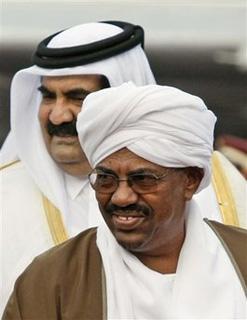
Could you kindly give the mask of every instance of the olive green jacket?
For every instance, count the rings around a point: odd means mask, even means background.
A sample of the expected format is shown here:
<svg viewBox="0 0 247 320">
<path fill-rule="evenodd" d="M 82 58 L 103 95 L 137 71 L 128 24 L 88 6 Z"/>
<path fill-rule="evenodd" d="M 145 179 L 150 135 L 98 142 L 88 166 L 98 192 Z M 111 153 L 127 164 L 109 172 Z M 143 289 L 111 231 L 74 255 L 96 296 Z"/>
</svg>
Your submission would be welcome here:
<svg viewBox="0 0 247 320">
<path fill-rule="evenodd" d="M 101 257 L 96 245 L 96 228 L 92 228 L 38 256 L 17 280 L 15 286 L 14 290 L 10 298 L 3 315 L 3 320 L 56 320 L 99 320 L 106 319 L 106 298 L 105 281 L 102 264 Z M 247 252 L 246 248 L 247 238 L 247 230 L 224 225 L 223 224 L 205 219 L 205 221 L 213 230 L 220 240 L 228 254 L 240 279 L 241 283 L 246 293 L 247 273 Z"/>
</svg>

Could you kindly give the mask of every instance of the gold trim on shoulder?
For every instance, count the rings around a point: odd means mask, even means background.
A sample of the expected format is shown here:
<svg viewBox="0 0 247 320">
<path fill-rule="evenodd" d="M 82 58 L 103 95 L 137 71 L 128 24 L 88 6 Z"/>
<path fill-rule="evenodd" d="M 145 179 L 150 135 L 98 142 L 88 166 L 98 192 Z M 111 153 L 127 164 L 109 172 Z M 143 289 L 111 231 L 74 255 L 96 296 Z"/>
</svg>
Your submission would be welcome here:
<svg viewBox="0 0 247 320">
<path fill-rule="evenodd" d="M 43 201 L 43 205 L 47 220 L 50 231 L 55 245 L 59 244 L 67 240 L 68 236 L 64 225 L 62 220 L 60 211 L 43 195 L 42 194 Z"/>
<path fill-rule="evenodd" d="M 19 159 L 5 164 L 4 165 L 0 165 L 0 170 L 2 170 L 11 166 L 21 161 Z"/>
<path fill-rule="evenodd" d="M 239 223 L 237 211 L 234 199 L 229 181 L 226 175 L 222 166 L 219 158 L 216 151 L 212 156 L 212 181 L 221 213 L 223 221 L 223 223 L 236 226 L 239 226 Z"/>
<path fill-rule="evenodd" d="M 43 195 L 42 194 L 43 205 L 47 220 L 50 231 L 55 245 L 59 244 L 63 242 L 68 239 L 68 236 L 62 220 L 60 211 Z M 18 160 L 13 161 L 0 166 L 0 171 L 13 165 L 19 162 L 20 162 L 19 158 Z"/>
<path fill-rule="evenodd" d="M 101 320 L 106 320 L 107 318 L 107 300 L 106 296 L 107 298 L 106 289 L 106 278 L 103 266 L 101 269 L 102 288 L 102 317 L 103 319 Z"/>
</svg>

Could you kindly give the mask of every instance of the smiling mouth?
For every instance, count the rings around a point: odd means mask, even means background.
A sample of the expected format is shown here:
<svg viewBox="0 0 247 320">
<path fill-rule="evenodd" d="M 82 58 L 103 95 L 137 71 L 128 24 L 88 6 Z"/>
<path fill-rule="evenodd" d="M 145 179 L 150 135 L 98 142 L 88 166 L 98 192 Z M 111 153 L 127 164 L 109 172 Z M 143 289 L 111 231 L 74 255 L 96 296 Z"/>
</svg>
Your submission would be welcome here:
<svg viewBox="0 0 247 320">
<path fill-rule="evenodd" d="M 114 224 L 114 225 L 117 229 L 126 230 L 130 230 L 134 229 L 140 225 L 145 219 L 146 217 L 142 215 L 137 216 L 135 215 L 131 216 L 131 215 L 126 216 L 114 214 L 112 216 L 112 220 Z"/>
</svg>

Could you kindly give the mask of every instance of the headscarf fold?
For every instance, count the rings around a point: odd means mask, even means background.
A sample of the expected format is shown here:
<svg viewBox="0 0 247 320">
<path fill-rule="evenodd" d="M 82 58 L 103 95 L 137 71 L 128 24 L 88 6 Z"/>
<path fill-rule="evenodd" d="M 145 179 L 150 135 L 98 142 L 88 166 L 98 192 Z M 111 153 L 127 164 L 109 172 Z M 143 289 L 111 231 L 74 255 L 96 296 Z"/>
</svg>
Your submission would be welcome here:
<svg viewBox="0 0 247 320">
<path fill-rule="evenodd" d="M 155 83 L 155 79 L 151 70 L 146 56 L 140 44 L 121 54 L 92 63 L 80 66 L 57 69 L 48 69 L 39 67 L 35 65 L 17 72 L 14 77 L 11 84 L 11 130 L 1 149 L 0 156 L 0 162 L 3 164 L 18 159 L 23 159 L 30 134 L 29 125 L 30 121 L 35 122 L 36 126 L 40 126 L 37 120 L 37 113 L 40 105 L 41 97 L 37 90 L 42 76 L 63 76 L 76 75 L 99 74 L 104 75 L 108 80 L 111 87 L 118 86 L 124 82 L 131 81 L 138 85 L 142 85 Z M 67 48 L 75 46 L 88 44 L 108 38 L 118 34 L 123 31 L 120 27 L 105 23 L 92 22 L 71 27 L 60 33 L 51 40 L 47 46 L 50 48 Z M 22 141 L 19 137 L 20 132 L 22 129 L 21 122 L 28 129 L 23 131 L 25 136 L 27 134 L 26 140 Z"/>
<path fill-rule="evenodd" d="M 121 54 L 99 61 L 81 66 L 57 69 L 49 69 L 41 68 L 35 65 L 29 68 L 21 70 L 14 76 L 11 86 L 11 131 L 7 140 L 1 150 L 1 162 L 4 163 L 18 159 L 23 163 L 36 184 L 41 191 L 61 212 L 63 216 L 63 221 L 67 224 L 71 218 L 71 209 L 68 203 L 68 197 L 64 180 L 63 171 L 57 166 L 48 153 L 44 143 L 38 118 L 38 112 L 41 100 L 41 95 L 37 89 L 40 85 L 42 76 L 64 76 L 75 75 L 98 74 L 104 75 L 108 80 L 111 87 L 119 85 L 127 81 L 132 81 L 138 85 L 143 85 L 155 82 L 154 78 L 145 54 L 140 44 Z M 60 33 L 51 40 L 47 47 L 57 48 L 75 46 L 93 42 L 108 38 L 122 32 L 121 28 L 117 26 L 104 23 L 93 22 L 72 27 Z"/>
<path fill-rule="evenodd" d="M 102 90 L 91 94 L 85 99 L 81 113 L 78 115 L 77 128 L 82 147 L 92 167 L 111 154 L 125 147 L 139 156 L 149 161 L 165 167 L 176 167 L 180 168 L 194 166 L 204 169 L 204 176 L 197 192 L 209 185 L 211 171 L 210 160 L 213 149 L 213 134 L 216 117 L 206 106 L 200 98 L 184 92 L 173 87 L 153 85 L 138 87 L 131 83 L 125 83 L 119 87 Z"/>
</svg>

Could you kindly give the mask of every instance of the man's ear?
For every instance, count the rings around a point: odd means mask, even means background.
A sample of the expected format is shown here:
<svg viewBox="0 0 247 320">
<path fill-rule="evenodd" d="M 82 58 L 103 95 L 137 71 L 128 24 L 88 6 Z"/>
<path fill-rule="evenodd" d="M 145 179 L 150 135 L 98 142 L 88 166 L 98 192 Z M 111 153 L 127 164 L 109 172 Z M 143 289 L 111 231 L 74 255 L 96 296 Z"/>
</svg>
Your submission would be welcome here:
<svg viewBox="0 0 247 320">
<path fill-rule="evenodd" d="M 186 201 L 191 200 L 192 197 L 198 188 L 201 181 L 204 175 L 204 172 L 202 168 L 194 167 L 189 167 L 185 169 L 185 170 L 187 177 L 187 183 L 185 191 L 185 199 Z"/>
</svg>

